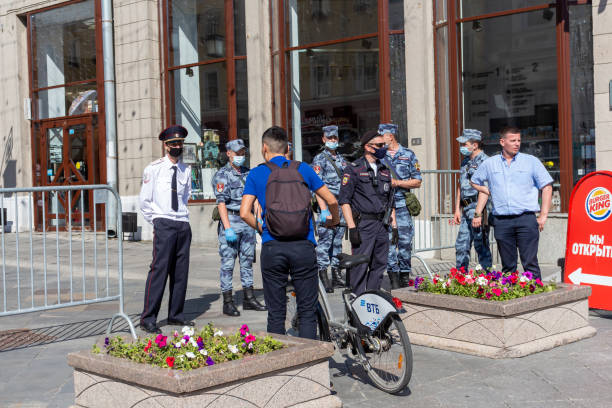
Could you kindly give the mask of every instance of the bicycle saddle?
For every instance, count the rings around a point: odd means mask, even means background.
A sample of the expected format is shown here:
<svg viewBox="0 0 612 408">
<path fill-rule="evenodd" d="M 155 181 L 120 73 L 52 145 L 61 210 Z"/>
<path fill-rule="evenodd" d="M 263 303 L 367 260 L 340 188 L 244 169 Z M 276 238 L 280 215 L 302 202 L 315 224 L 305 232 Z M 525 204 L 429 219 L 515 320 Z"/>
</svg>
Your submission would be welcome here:
<svg viewBox="0 0 612 408">
<path fill-rule="evenodd" d="M 358 265 L 366 263 L 369 263 L 370 258 L 366 254 L 350 255 L 343 253 L 337 254 L 337 258 L 339 261 L 339 267 L 342 269 L 349 269 Z"/>
</svg>

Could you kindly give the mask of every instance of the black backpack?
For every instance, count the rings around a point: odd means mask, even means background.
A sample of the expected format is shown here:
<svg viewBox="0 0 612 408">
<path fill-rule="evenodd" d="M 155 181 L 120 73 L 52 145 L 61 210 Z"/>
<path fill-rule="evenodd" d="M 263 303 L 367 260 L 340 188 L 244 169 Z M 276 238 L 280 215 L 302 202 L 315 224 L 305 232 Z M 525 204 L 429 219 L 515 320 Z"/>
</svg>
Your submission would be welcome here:
<svg viewBox="0 0 612 408">
<path fill-rule="evenodd" d="M 286 162 L 281 166 L 268 162 L 264 163 L 271 171 L 266 186 L 266 198 L 265 221 L 267 229 L 275 239 L 288 241 L 306 239 L 308 235 L 310 227 L 309 221 L 312 213 L 311 204 L 311 192 L 298 169 L 301 163 L 297 161 Z"/>
</svg>

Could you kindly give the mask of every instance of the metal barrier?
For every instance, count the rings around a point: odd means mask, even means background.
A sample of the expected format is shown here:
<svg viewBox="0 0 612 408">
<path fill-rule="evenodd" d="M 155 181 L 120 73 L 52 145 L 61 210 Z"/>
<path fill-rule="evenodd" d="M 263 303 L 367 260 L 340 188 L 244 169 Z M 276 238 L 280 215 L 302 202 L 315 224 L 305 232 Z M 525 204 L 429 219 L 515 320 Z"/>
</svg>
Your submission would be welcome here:
<svg viewBox="0 0 612 408">
<path fill-rule="evenodd" d="M 423 180 L 420 188 L 412 190 L 420 201 L 422 208 L 421 213 L 413 219 L 415 231 L 413 246 L 412 257 L 417 259 L 422 263 L 430 277 L 434 276 L 426 261 L 427 256 L 432 257 L 439 256 L 442 250 L 449 249 L 454 249 L 459 227 L 451 223 L 453 219 L 457 188 L 459 182 L 460 170 L 422 170 L 421 174 Z M 490 242 L 494 244 L 491 233 L 489 237 Z"/>
<path fill-rule="evenodd" d="M 117 214 L 122 214 L 120 197 L 116 190 L 107 185 L 76 185 L 72 186 L 55 186 L 24 188 L 0 188 L 0 209 L 5 208 L 5 202 L 14 201 L 13 208 L 7 207 L 8 217 L 13 219 L 7 224 L 4 212 L 0 210 L 1 247 L 2 259 L 2 306 L 0 316 L 19 314 L 96 303 L 119 300 L 119 312 L 113 315 L 107 328 L 107 333 L 111 332 L 115 319 L 122 318 L 127 322 L 132 336 L 136 338 L 134 326 L 124 309 L 123 266 L 123 239 L 113 240 L 117 247 L 116 275 L 112 277 L 109 253 L 109 241 L 105 230 L 98 234 L 97 223 L 103 212 L 97 212 L 96 206 L 114 199 L 118 209 Z M 104 236 L 104 257 L 105 275 L 98 276 L 98 235 Z M 73 264 L 73 254 L 79 252 L 78 247 L 73 248 L 73 236 L 80 235 L 80 243 L 80 274 L 74 271 L 79 267 Z M 55 235 L 55 256 L 48 254 L 47 243 L 50 235 Z M 122 221 L 120 217 L 112 222 L 117 224 L 117 236 L 122 237 Z M 20 242 L 24 233 L 28 236 L 25 251 Z M 14 263 L 7 256 L 8 252 L 14 253 Z M 20 224 L 21 218 L 27 218 L 27 224 Z M 55 262 L 55 272 L 48 270 Z M 12 240 L 15 246 L 6 246 Z M 116 290 L 111 290 L 111 285 L 116 285 Z M 51 299 L 56 292 L 58 299 Z M 6 228 L 15 233 L 8 234 Z"/>
</svg>

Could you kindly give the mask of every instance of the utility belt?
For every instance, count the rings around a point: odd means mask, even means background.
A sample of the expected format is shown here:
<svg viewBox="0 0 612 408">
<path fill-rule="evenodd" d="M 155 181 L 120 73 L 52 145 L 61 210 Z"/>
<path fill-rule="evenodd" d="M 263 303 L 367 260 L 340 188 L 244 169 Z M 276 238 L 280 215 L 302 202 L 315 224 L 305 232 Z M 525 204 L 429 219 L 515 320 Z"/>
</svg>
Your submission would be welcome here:
<svg viewBox="0 0 612 408">
<path fill-rule="evenodd" d="M 241 216 L 240 215 L 240 211 L 238 210 L 233 210 L 227 209 L 228 216 L 229 215 Z"/>
<path fill-rule="evenodd" d="M 466 207 L 471 204 L 477 202 L 477 200 L 478 196 L 474 196 L 470 197 L 467 197 L 460 200 L 460 203 L 461 207 Z"/>
<path fill-rule="evenodd" d="M 364 213 L 360 213 L 360 220 L 370 220 L 383 221 L 385 217 L 385 212 L 377 213 L 368 213 L 362 212 Z"/>
</svg>

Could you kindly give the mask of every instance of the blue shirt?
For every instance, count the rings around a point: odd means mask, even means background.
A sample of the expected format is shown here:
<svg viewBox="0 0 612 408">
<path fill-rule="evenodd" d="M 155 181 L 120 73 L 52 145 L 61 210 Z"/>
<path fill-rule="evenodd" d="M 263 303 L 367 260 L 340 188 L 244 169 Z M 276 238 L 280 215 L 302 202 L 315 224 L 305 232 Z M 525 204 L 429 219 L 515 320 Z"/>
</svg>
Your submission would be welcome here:
<svg viewBox="0 0 612 408">
<path fill-rule="evenodd" d="M 250 171 L 247 177 L 243 195 L 252 195 L 256 197 L 262 208 L 262 219 L 265 221 L 262 229 L 262 244 L 275 239 L 269 232 L 265 223 L 266 195 L 266 187 L 268 179 L 271 173 L 270 169 L 264 165 L 260 165 Z M 324 186 L 323 182 L 309 165 L 301 163 L 298 170 L 311 191 L 315 191 Z M 312 219 L 309 219 L 309 231 L 307 239 L 316 245 L 316 241 L 314 235 Z M 283 156 L 277 156 L 269 160 L 273 163 L 280 166 L 289 161 Z"/>
<path fill-rule="evenodd" d="M 531 155 L 519 152 L 508 165 L 507 160 L 500 154 L 489 158 L 481 164 L 471 178 L 472 183 L 482 186 L 487 182 L 491 197 L 494 215 L 517 215 L 529 211 L 536 212 L 540 210 L 538 200 L 539 190 L 554 181 L 539 159 Z"/>
</svg>

